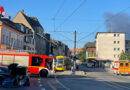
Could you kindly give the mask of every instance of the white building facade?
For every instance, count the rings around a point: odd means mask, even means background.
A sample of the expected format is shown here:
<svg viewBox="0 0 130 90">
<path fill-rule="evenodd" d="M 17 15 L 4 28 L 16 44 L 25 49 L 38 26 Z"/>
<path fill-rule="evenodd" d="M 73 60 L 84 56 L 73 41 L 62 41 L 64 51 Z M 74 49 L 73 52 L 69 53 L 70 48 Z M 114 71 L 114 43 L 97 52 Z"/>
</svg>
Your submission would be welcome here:
<svg viewBox="0 0 130 90">
<path fill-rule="evenodd" d="M 97 59 L 102 60 L 113 60 L 111 61 L 115 60 L 118 60 L 120 56 L 120 55 L 122 52 L 123 50 L 125 53 L 125 33 L 121 32 L 99 32 L 97 33 L 95 39 L 96 37 L 96 55 Z"/>
</svg>

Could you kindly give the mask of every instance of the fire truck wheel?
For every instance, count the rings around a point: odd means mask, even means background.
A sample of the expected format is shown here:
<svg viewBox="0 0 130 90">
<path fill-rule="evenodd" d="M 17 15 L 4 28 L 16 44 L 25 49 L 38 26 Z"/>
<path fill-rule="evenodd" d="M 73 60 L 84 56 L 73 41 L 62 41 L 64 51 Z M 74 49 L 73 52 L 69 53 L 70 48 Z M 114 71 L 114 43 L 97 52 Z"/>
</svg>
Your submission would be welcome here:
<svg viewBox="0 0 130 90">
<path fill-rule="evenodd" d="M 40 72 L 40 77 L 47 77 L 48 75 L 48 71 L 44 69 L 43 68 Z"/>
</svg>

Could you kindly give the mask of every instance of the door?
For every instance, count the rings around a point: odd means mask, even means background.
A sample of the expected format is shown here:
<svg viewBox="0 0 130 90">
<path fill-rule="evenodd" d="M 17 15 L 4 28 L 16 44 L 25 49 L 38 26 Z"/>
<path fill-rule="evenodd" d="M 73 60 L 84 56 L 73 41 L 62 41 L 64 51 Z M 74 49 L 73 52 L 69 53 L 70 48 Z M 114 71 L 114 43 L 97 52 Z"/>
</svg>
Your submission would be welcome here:
<svg viewBox="0 0 130 90">
<path fill-rule="evenodd" d="M 124 71 L 124 64 L 125 63 L 121 62 L 119 64 L 119 73 L 125 72 Z"/>
<path fill-rule="evenodd" d="M 39 68 L 43 63 L 43 57 L 40 57 L 32 56 L 31 62 L 31 66 L 29 68 L 29 72 L 32 74 L 39 74 Z"/>
<path fill-rule="evenodd" d="M 128 74 L 129 70 L 129 63 L 128 62 L 124 62 L 124 73 L 127 74 Z"/>
</svg>

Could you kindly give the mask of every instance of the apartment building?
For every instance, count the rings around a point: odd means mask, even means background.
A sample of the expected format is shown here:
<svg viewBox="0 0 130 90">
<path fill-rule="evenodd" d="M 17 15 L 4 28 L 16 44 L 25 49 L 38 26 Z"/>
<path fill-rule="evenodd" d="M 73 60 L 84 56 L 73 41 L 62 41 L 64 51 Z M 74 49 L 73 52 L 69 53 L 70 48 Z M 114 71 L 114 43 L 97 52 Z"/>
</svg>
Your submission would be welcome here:
<svg viewBox="0 0 130 90">
<path fill-rule="evenodd" d="M 125 33 L 123 32 L 97 32 L 95 39 L 96 37 L 96 55 L 97 59 L 102 60 L 118 60 L 122 51 L 126 52 L 125 51 Z"/>
<path fill-rule="evenodd" d="M 27 14 L 24 13 L 24 10 L 20 10 L 22 11 L 19 11 L 15 17 L 13 19 L 14 22 L 17 23 L 21 23 L 25 25 L 26 27 L 30 28 L 34 35 L 34 42 L 35 46 L 36 54 L 48 55 L 49 49 L 48 47 L 47 49 L 48 44 L 48 40 L 50 37 L 48 39 L 48 35 L 45 35 L 44 30 L 44 29 L 36 17 L 32 17 L 27 15 Z"/>
<path fill-rule="evenodd" d="M 19 27 L 17 26 L 19 25 L 13 22 L 7 18 L 1 17 L 0 22 L 0 49 L 8 49 L 23 50 L 24 48 L 24 31 L 21 31 L 23 30 Z"/>
<path fill-rule="evenodd" d="M 4 48 L 2 49 L 7 49 L 22 50 L 27 50 L 31 52 L 34 52 L 34 42 L 32 34 L 33 34 L 29 28 L 24 25 L 20 23 L 15 23 L 8 18 L 3 17 L 0 19 L 0 23 L 1 27 L 0 25 L 1 39 L 0 37 L 1 41 L 1 46 L 0 44 L 1 49 Z"/>
<path fill-rule="evenodd" d="M 130 53 L 130 40 L 125 40 L 125 51 L 126 53 Z"/>
<path fill-rule="evenodd" d="M 88 42 L 86 48 L 86 59 L 92 59 L 90 58 L 95 59 L 96 55 L 96 42 Z"/>
</svg>

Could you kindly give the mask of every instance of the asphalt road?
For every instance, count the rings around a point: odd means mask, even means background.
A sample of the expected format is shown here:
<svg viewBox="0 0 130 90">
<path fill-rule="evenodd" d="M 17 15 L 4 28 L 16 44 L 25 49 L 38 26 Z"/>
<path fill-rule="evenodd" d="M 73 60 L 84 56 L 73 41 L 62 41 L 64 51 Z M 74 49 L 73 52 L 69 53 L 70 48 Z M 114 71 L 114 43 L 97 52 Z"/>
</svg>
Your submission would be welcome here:
<svg viewBox="0 0 130 90">
<path fill-rule="evenodd" d="M 130 90 L 130 76 L 119 76 L 115 75 L 110 72 L 106 72 L 105 70 L 97 68 L 92 68 L 88 69 L 85 67 L 81 66 L 80 70 L 76 72 L 76 75 L 71 75 L 71 71 L 59 72 L 56 73 L 56 77 L 47 78 L 31 77 L 30 82 L 31 82 L 31 86 L 29 87 L 11 88 L 4 88 L 0 87 L 0 90 Z"/>
</svg>

